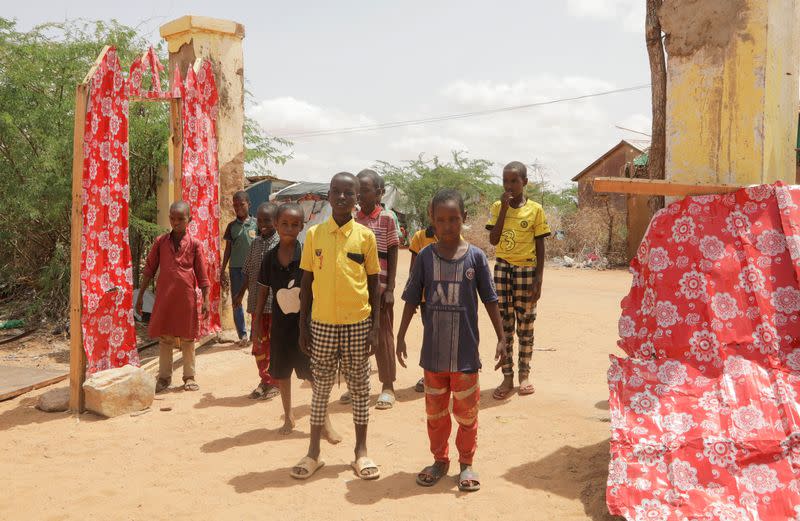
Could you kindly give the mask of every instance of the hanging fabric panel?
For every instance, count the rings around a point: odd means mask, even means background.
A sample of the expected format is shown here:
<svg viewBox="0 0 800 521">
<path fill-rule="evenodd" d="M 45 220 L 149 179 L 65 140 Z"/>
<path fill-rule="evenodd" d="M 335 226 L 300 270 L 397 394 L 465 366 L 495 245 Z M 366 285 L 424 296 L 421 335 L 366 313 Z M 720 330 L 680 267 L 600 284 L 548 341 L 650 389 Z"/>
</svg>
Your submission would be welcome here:
<svg viewBox="0 0 800 521">
<path fill-rule="evenodd" d="M 128 85 L 121 70 L 115 49 L 111 48 L 102 59 L 90 83 L 84 138 L 84 154 L 82 190 L 83 220 L 81 243 L 81 286 L 82 308 L 81 321 L 84 347 L 87 359 L 87 373 L 130 364 L 139 366 L 135 336 L 132 299 L 132 273 L 128 234 L 129 183 L 128 144 Z"/>
<path fill-rule="evenodd" d="M 216 124 L 218 96 L 211 64 L 206 59 L 196 73 L 190 66 L 182 88 L 183 145 L 182 174 L 182 197 L 191 207 L 192 219 L 189 225 L 189 233 L 203 242 L 211 285 L 209 291 L 210 308 L 208 316 L 200 320 L 200 335 L 204 336 L 220 331 L 220 285 L 219 182 L 217 151 Z M 200 314 L 201 302 L 199 289 L 197 307 Z"/>
</svg>

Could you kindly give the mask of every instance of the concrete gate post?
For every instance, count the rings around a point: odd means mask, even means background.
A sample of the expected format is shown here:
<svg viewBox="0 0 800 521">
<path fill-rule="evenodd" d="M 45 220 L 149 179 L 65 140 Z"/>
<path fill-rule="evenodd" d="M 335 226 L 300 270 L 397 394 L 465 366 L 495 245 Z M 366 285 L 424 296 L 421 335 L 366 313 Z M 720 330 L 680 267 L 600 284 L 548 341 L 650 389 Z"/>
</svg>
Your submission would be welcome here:
<svg viewBox="0 0 800 521">
<path fill-rule="evenodd" d="M 224 233 L 226 224 L 234 218 L 231 202 L 232 194 L 244 187 L 244 94 L 242 41 L 244 37 L 244 25 L 231 21 L 190 15 L 165 23 L 160 29 L 160 34 L 168 42 L 169 60 L 169 78 L 177 65 L 183 77 L 188 67 L 192 66 L 197 58 L 207 59 L 211 62 L 217 84 L 219 99 L 219 110 L 217 122 L 218 153 L 220 180 L 220 234 Z M 223 329 L 234 329 L 229 292 L 223 292 L 220 308 Z"/>
<path fill-rule="evenodd" d="M 798 110 L 798 2 L 794 0 L 730 0 L 726 1 L 664 0 L 659 16 L 666 39 L 668 77 L 666 134 L 667 141 L 666 178 L 675 182 L 748 184 L 769 183 L 779 180 L 794 184 L 795 174 Z"/>
</svg>

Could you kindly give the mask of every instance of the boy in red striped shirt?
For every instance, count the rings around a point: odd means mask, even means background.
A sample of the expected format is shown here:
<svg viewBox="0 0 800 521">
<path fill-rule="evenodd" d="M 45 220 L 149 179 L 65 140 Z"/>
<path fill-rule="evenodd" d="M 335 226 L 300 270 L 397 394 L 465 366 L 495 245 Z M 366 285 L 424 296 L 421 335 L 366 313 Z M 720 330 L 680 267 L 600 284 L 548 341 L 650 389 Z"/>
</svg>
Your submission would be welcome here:
<svg viewBox="0 0 800 521">
<path fill-rule="evenodd" d="M 381 299 L 380 320 L 381 325 L 379 343 L 375 356 L 382 389 L 376 405 L 376 409 L 391 409 L 396 401 L 393 384 L 396 378 L 396 364 L 393 328 L 394 291 L 396 278 L 399 240 L 395 221 L 391 213 L 380 206 L 382 179 L 374 170 L 364 169 L 357 175 L 360 187 L 359 198 L 360 209 L 357 213 L 355 221 L 371 229 L 376 237 L 379 260 L 381 270 L 379 275 Z M 350 399 L 346 392 L 341 401 L 346 402 Z"/>
</svg>

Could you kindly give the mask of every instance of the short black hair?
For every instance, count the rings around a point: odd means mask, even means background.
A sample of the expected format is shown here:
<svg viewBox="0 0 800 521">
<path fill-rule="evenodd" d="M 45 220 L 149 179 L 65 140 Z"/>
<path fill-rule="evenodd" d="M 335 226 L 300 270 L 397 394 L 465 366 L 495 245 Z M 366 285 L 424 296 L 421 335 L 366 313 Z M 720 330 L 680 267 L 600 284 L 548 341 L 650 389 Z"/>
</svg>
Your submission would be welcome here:
<svg viewBox="0 0 800 521">
<path fill-rule="evenodd" d="M 282 215 L 287 212 L 294 211 L 298 212 L 303 219 L 305 219 L 305 214 L 302 206 L 295 202 L 288 202 L 278 206 L 275 216 L 276 221 L 279 220 Z"/>
<path fill-rule="evenodd" d="M 238 191 L 233 194 L 233 199 L 238 199 L 246 201 L 249 203 L 250 201 L 249 195 L 246 191 L 242 190 Z"/>
<path fill-rule="evenodd" d="M 516 161 L 512 161 L 504 167 L 503 171 L 511 171 L 515 172 L 519 175 L 522 180 L 527 180 L 527 170 L 526 166 L 522 162 Z"/>
<path fill-rule="evenodd" d="M 372 181 L 376 189 L 381 190 L 384 188 L 385 184 L 383 177 L 375 171 L 371 169 L 364 169 L 357 174 L 358 179 L 365 178 L 370 178 Z"/>
<path fill-rule="evenodd" d="M 440 189 L 434 196 L 431 202 L 431 213 L 433 214 L 437 206 L 444 203 L 453 201 L 457 203 L 462 214 L 465 214 L 465 205 L 463 197 L 460 192 L 454 189 L 447 188 L 443 189 Z"/>
<path fill-rule="evenodd" d="M 182 200 L 180 200 L 172 203 L 169 208 L 170 212 L 174 210 L 175 211 L 182 211 L 186 213 L 187 219 L 191 218 L 191 213 L 189 204 Z"/>
<path fill-rule="evenodd" d="M 336 174 L 331 178 L 331 184 L 338 178 L 343 178 L 345 179 L 354 181 L 354 182 L 358 188 L 359 182 L 358 178 L 354 175 L 352 173 L 343 171 Z"/>
<path fill-rule="evenodd" d="M 275 216 L 277 211 L 278 207 L 275 203 L 271 202 L 264 202 L 259 205 L 257 209 L 257 213 L 265 210 L 268 214 Z"/>
</svg>

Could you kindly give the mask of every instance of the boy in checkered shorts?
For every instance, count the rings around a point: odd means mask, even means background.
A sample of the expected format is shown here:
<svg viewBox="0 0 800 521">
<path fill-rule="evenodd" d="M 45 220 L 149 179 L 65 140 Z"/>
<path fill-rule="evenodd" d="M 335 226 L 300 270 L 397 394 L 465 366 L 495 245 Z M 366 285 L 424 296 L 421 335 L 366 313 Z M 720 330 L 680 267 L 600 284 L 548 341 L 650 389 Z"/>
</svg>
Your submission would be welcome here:
<svg viewBox="0 0 800 521">
<path fill-rule="evenodd" d="M 342 172 L 334 176 L 330 184 L 328 198 L 333 215 L 325 222 L 310 228 L 307 233 L 299 267 L 304 271 L 301 285 L 300 348 L 310 356 L 313 378 L 311 416 L 311 437 L 307 455 L 292 468 L 291 475 L 298 479 L 306 479 L 325 464 L 320 460 L 320 441 L 325 420 L 330 393 L 338 371 L 344 376 L 351 396 L 356 437 L 354 469 L 360 479 L 375 479 L 379 477 L 379 468 L 367 455 L 366 437 L 369 414 L 369 359 L 378 345 L 380 303 L 379 282 L 379 265 L 376 238 L 372 231 L 354 221 L 352 213 L 358 198 L 359 180 L 350 173 Z"/>
<path fill-rule="evenodd" d="M 526 197 L 524 189 L 528 182 L 526 166 L 520 162 L 514 161 L 504 167 L 503 180 L 504 192 L 500 201 L 495 202 L 491 208 L 491 215 L 486 227 L 490 232 L 490 243 L 496 246 L 496 262 L 494 274 L 506 342 L 506 356 L 502 367 L 504 379 L 492 396 L 499 400 L 506 399 L 514 388 L 513 353 L 515 322 L 519 346 L 519 395 L 532 395 L 535 390 L 530 380 L 531 362 L 534 338 L 534 323 L 536 316 L 536 308 L 541 292 L 545 252 L 544 238 L 551 234 L 543 208 Z"/>
</svg>

